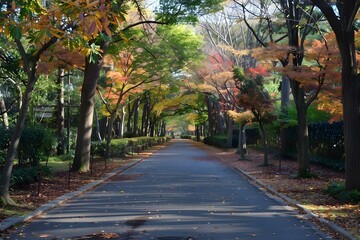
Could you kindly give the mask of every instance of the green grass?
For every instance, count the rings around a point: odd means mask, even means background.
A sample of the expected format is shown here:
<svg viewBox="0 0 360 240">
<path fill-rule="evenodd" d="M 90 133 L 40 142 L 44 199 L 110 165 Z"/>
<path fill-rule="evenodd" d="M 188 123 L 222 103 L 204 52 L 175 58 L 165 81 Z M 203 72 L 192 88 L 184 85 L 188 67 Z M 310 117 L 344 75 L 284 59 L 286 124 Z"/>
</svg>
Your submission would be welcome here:
<svg viewBox="0 0 360 240">
<path fill-rule="evenodd" d="M 48 166 L 51 168 L 52 172 L 56 172 L 65 171 L 69 169 L 69 163 L 72 163 L 72 160 L 69 160 L 65 161 L 50 161 L 48 162 Z M 40 163 L 43 165 L 45 165 L 45 162 Z"/>
<path fill-rule="evenodd" d="M 27 206 L 7 206 L 5 207 L 1 207 L 0 209 L 0 213 L 9 217 L 14 216 L 22 216 L 28 213 L 29 213 L 35 209 Z"/>
</svg>

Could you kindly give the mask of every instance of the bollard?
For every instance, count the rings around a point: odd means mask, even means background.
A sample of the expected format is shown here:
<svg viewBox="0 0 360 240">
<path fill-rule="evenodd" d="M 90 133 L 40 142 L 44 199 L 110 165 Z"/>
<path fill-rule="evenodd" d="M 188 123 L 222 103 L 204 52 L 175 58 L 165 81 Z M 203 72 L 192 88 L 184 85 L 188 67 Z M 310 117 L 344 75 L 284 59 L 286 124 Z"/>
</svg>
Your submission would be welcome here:
<svg viewBox="0 0 360 240">
<path fill-rule="evenodd" d="M 68 188 L 70 188 L 70 184 L 71 174 L 71 167 L 72 165 L 73 164 L 69 163 L 68 176 Z"/>
<path fill-rule="evenodd" d="M 41 167 L 38 172 L 38 181 L 37 192 L 37 196 L 40 196 L 41 189 L 42 177 L 42 172 Z"/>
<path fill-rule="evenodd" d="M 90 160 L 90 176 L 93 176 L 93 158 L 91 155 Z"/>
</svg>

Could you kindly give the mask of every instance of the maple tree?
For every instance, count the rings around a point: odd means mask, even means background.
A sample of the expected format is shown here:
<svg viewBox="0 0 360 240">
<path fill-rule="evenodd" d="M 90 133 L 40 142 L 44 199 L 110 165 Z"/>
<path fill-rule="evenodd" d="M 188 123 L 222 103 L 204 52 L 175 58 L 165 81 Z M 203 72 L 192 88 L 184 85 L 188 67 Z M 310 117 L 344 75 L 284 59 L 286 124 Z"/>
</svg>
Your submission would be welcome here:
<svg viewBox="0 0 360 240">
<path fill-rule="evenodd" d="M 14 160 L 21 134 L 25 124 L 26 116 L 34 86 L 38 79 L 37 67 L 44 52 L 56 43 L 59 37 L 59 33 L 68 30 L 70 26 L 62 21 L 62 17 L 58 10 L 54 8 L 45 9 L 36 1 L 30 1 L 26 2 L 20 1 L 8 1 L 0 10 L 0 32 L 10 41 L 14 41 L 17 47 L 22 63 L 21 67 L 27 76 L 26 87 L 22 100 L 22 104 L 19 113 L 14 132 L 12 136 L 10 145 L 7 152 L 6 162 L 2 172 L 0 190 L 0 195 L 1 199 L 4 204 L 15 204 L 13 200 L 10 198 L 9 191 L 10 178 Z"/>
<path fill-rule="evenodd" d="M 355 31 L 355 24 L 359 17 L 360 0 L 350 1 L 336 1 L 336 4 L 323 0 L 314 0 L 311 2 L 320 9 L 327 19 L 333 31 L 334 31 L 339 48 L 341 57 L 342 100 L 343 104 L 344 124 L 345 153 L 346 175 L 346 190 L 360 189 L 360 152 L 359 141 L 356 140 L 360 133 L 360 126 L 358 123 L 360 120 L 360 113 L 359 108 L 360 104 L 359 89 L 360 86 L 359 81 L 360 77 L 357 56 L 358 52 L 355 46 L 359 46 L 359 41 L 355 42 L 355 36 L 359 37 L 359 33 Z"/>
<path fill-rule="evenodd" d="M 321 34 L 320 29 L 317 24 L 320 19 L 322 19 L 322 15 L 311 5 L 308 7 L 306 2 L 281 0 L 279 8 L 285 16 L 288 45 L 283 47 L 288 49 L 284 49 L 277 51 L 274 48 L 279 45 L 275 43 L 277 41 L 271 41 L 268 43 L 263 43 L 262 45 L 274 50 L 267 56 L 274 60 L 274 56 L 278 56 L 278 60 L 283 67 L 296 68 L 301 68 L 305 56 L 304 53 L 304 45 L 308 36 L 315 33 Z M 307 110 L 310 104 L 317 98 L 318 90 L 308 91 L 302 87 L 302 84 L 294 79 L 289 78 L 285 75 L 282 80 L 289 80 L 291 90 L 297 111 L 298 131 L 297 141 L 298 145 L 298 163 L 299 161 L 298 176 L 309 176 L 310 170 L 310 161 L 307 124 Z M 311 97 L 307 94 L 310 93 Z M 323 85 L 321 84 L 316 87 Z M 274 62 L 269 63 L 273 64 Z"/>
<path fill-rule="evenodd" d="M 253 113 L 249 110 L 243 111 L 236 110 L 238 111 L 233 110 L 229 110 L 228 113 L 231 118 L 237 123 L 239 124 L 239 132 L 238 141 L 237 152 L 240 156 L 240 159 L 246 159 L 245 153 L 246 149 L 246 140 L 245 127 L 247 124 L 251 124 L 252 121 L 254 117 Z"/>
<path fill-rule="evenodd" d="M 264 125 L 274 120 L 275 116 L 271 113 L 274 111 L 274 101 L 264 87 L 264 76 L 267 76 L 268 74 L 261 65 L 255 68 L 249 68 L 245 74 L 242 69 L 236 68 L 234 70 L 234 78 L 237 90 L 239 88 L 239 95 L 237 98 L 237 105 L 243 108 L 251 111 L 253 115 L 255 120 L 259 125 L 260 130 L 261 134 L 264 153 L 264 161 L 263 165 L 268 167 L 268 151 L 266 130 Z"/>
</svg>

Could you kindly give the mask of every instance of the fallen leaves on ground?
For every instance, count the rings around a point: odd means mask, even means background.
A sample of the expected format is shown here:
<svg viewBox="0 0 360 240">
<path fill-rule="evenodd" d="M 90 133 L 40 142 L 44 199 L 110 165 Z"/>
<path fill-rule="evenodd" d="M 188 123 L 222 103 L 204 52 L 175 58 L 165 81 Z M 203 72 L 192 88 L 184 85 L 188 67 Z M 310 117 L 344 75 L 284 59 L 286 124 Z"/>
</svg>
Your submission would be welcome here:
<svg viewBox="0 0 360 240">
<path fill-rule="evenodd" d="M 105 167 L 105 162 L 100 159 L 94 161 L 92 172 L 82 173 L 74 172 L 70 172 L 70 186 L 68 181 L 69 171 L 56 172 L 52 177 L 42 179 L 40 187 L 40 194 L 38 194 L 39 183 L 37 182 L 24 186 L 11 189 L 10 194 L 12 198 L 20 206 L 11 206 L 3 208 L 0 208 L 0 221 L 12 216 L 17 216 L 26 214 L 47 203 L 67 193 L 72 192 L 89 183 L 102 178 L 108 173 L 130 162 L 133 158 L 143 158 L 148 156 L 158 149 L 164 146 L 154 146 L 151 151 L 146 151 L 139 154 L 135 154 L 133 157 L 129 156 L 125 158 L 121 159 L 108 160 Z M 120 176 L 118 180 L 128 180 L 135 179 L 139 176 L 127 176 L 126 179 Z M 117 179 L 118 174 L 112 177 Z"/>
<path fill-rule="evenodd" d="M 279 167 L 279 159 L 275 159 L 270 153 L 269 160 L 270 166 L 260 166 L 263 162 L 263 154 L 259 151 L 250 149 L 246 156 L 247 160 L 239 160 L 239 155 L 235 153 L 235 149 L 229 150 L 218 149 L 198 143 L 194 143 L 199 147 L 207 151 L 213 158 L 222 162 L 230 166 L 243 171 L 259 180 L 263 183 L 271 187 L 277 191 L 295 200 L 308 209 L 312 211 L 321 217 L 331 221 L 348 231 L 353 235 L 360 239 L 360 204 L 352 204 L 340 202 L 332 197 L 326 194 L 325 190 L 331 182 L 337 182 L 344 181 L 345 174 L 341 172 L 337 172 L 327 168 L 315 165 L 311 165 L 311 171 L 317 176 L 316 178 L 302 179 L 295 178 L 297 171 L 297 161 L 291 159 L 281 160 L 281 170 Z M 319 226 L 324 230 L 330 234 L 336 239 L 345 239 L 332 231 L 325 226 Z"/>
</svg>

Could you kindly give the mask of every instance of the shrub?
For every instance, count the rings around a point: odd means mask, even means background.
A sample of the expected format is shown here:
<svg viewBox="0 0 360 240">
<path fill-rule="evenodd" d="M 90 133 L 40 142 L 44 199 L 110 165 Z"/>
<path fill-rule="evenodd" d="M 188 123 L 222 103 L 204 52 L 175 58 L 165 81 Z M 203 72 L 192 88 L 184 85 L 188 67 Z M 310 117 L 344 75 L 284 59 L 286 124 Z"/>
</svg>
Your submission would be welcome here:
<svg viewBox="0 0 360 240">
<path fill-rule="evenodd" d="M 353 203 L 360 203 L 360 192 L 359 190 L 345 191 L 345 185 L 344 183 L 334 182 L 327 187 L 326 191 L 328 194 L 341 201 Z"/>
<path fill-rule="evenodd" d="M 39 165 L 37 166 L 33 166 L 25 167 L 15 168 L 12 174 L 10 181 L 10 185 L 13 186 L 23 186 L 36 181 L 38 180 L 40 171 L 41 171 L 41 175 L 44 177 L 50 177 L 52 174 L 50 167 L 46 166 Z"/>
<path fill-rule="evenodd" d="M 129 144 L 129 140 L 127 139 L 113 139 L 110 144 L 110 157 L 121 157 L 125 156 L 125 155 L 129 149 L 128 144 Z"/>
<path fill-rule="evenodd" d="M 50 155 L 52 150 L 54 146 L 55 140 L 54 134 L 49 130 L 45 128 L 36 126 L 37 127 L 27 127 L 23 130 L 19 144 L 17 152 L 19 161 L 19 165 L 30 165 L 35 166 L 39 165 L 40 161 L 46 160 L 49 155 Z"/>
<path fill-rule="evenodd" d="M 2 166 L 5 162 L 5 161 L 7 150 L 8 149 L 11 138 L 12 133 L 12 129 L 5 129 L 4 127 L 0 126 L 0 163 Z"/>
<path fill-rule="evenodd" d="M 161 144 L 170 141 L 170 137 L 136 137 L 134 138 L 113 139 L 110 144 L 110 157 L 122 157 L 127 154 L 134 151 L 136 149 L 144 149 L 150 146 Z M 98 155 L 105 158 L 106 145 L 106 141 L 98 141 L 92 142 L 91 149 L 91 155 Z"/>
<path fill-rule="evenodd" d="M 258 142 L 261 138 L 261 136 L 258 128 L 246 128 L 245 133 L 246 131 L 246 141 L 247 145 L 251 145 L 259 143 Z"/>
<path fill-rule="evenodd" d="M 214 146 L 220 148 L 228 148 L 227 143 L 227 136 L 221 135 L 216 135 L 214 136 L 209 136 L 204 138 L 204 143 L 208 145 Z"/>
<path fill-rule="evenodd" d="M 193 137 L 190 135 L 180 135 L 180 138 L 183 139 L 190 139 Z"/>
<path fill-rule="evenodd" d="M 91 154 L 92 156 L 97 155 L 103 157 L 105 157 L 106 147 L 106 142 L 102 141 L 94 141 L 96 142 L 92 142 L 91 147 Z"/>
</svg>

